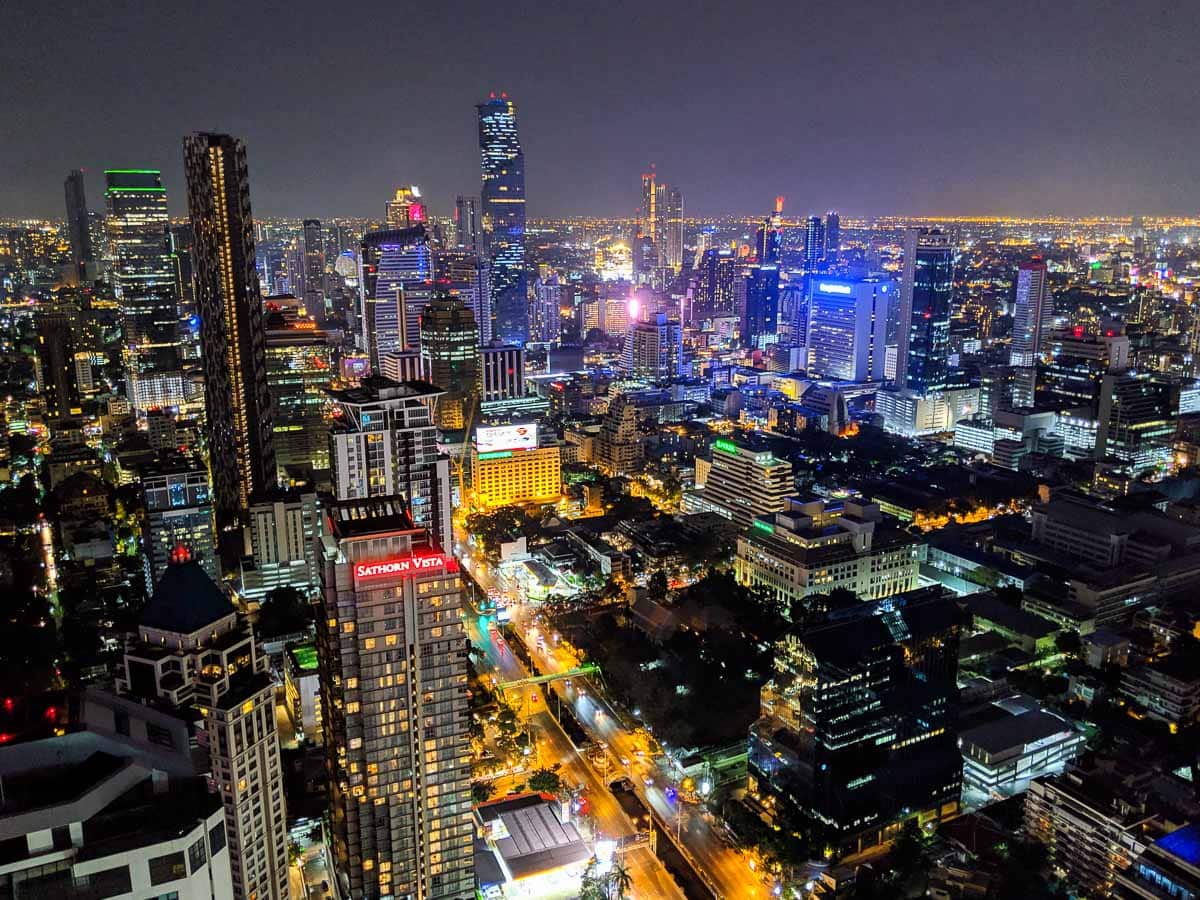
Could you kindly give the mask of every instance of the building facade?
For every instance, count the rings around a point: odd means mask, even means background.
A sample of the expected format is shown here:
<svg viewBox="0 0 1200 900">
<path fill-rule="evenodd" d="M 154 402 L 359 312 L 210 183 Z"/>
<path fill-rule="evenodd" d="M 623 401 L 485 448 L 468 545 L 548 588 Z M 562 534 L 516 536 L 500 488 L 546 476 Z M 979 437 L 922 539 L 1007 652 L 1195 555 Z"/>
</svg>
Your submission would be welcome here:
<svg viewBox="0 0 1200 900">
<path fill-rule="evenodd" d="M 529 338 L 525 260 L 525 182 L 524 157 L 518 135 L 514 103 L 504 95 L 477 105 L 482 179 L 482 228 L 490 263 L 490 296 L 494 314 L 494 336 L 505 343 L 523 345 Z"/>
</svg>

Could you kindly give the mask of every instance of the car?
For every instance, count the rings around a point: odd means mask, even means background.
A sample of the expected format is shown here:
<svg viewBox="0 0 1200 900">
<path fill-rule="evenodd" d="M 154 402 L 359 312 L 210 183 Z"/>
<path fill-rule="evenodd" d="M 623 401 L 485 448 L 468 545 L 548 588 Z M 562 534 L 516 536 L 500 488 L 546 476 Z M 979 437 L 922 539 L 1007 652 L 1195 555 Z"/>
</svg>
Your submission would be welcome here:
<svg viewBox="0 0 1200 900">
<path fill-rule="evenodd" d="M 653 778 L 649 775 L 645 775 L 642 780 L 644 785 L 649 788 L 649 787 L 653 787 L 655 783 Z"/>
<path fill-rule="evenodd" d="M 621 756 L 620 761 L 621 765 L 625 767 L 629 767 L 631 763 L 627 757 Z"/>
</svg>

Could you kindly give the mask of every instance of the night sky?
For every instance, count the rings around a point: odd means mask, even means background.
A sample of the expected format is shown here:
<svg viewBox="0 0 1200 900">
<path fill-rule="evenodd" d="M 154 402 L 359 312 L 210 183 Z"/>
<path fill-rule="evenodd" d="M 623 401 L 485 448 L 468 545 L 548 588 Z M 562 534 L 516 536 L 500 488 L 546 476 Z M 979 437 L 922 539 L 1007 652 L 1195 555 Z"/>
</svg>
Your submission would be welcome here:
<svg viewBox="0 0 1200 900">
<path fill-rule="evenodd" d="M 255 214 L 299 216 L 382 215 L 385 198 L 398 184 L 419 183 L 435 212 L 449 212 L 455 193 L 479 191 L 475 103 L 502 89 L 515 99 L 526 157 L 529 214 L 633 214 L 640 170 L 654 160 L 663 181 L 681 186 L 689 215 L 766 211 L 777 193 L 787 195 L 789 214 L 840 208 L 844 214 L 1188 214 L 1200 210 L 1200 4 L 1141 0 L 889 2 L 559 2 L 253 2 L 0 1 L 0 215 L 63 215 L 63 178 L 73 166 L 89 169 L 89 204 L 100 209 L 103 167 L 161 167 L 174 213 L 185 212 L 180 136 L 192 130 L 224 130 L 247 139 Z"/>
</svg>

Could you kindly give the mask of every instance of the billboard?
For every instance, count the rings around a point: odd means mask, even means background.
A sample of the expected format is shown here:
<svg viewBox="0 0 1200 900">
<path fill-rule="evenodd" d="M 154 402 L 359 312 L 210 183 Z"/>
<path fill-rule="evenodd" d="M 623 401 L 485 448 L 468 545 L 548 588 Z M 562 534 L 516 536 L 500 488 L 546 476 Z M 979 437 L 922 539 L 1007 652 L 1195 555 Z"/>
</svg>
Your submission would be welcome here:
<svg viewBox="0 0 1200 900">
<path fill-rule="evenodd" d="M 480 427 L 476 429 L 475 436 L 476 450 L 481 453 L 511 450 L 537 449 L 537 425 L 533 423 L 488 427 Z"/>
</svg>

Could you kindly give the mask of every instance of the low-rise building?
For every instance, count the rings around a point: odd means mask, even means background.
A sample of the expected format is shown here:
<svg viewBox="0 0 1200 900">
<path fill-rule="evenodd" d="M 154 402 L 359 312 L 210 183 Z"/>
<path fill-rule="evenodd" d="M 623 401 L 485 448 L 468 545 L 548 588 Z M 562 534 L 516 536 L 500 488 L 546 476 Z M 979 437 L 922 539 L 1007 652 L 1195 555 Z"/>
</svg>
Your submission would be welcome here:
<svg viewBox="0 0 1200 900">
<path fill-rule="evenodd" d="M 1084 750 L 1085 736 L 1069 721 L 1042 709 L 1018 705 L 1010 711 L 1002 700 L 992 705 L 1004 713 L 991 721 L 961 732 L 959 742 L 963 758 L 963 791 L 974 791 L 981 799 L 1000 800 L 1024 791 L 1032 778 L 1061 773 L 1069 762 Z"/>
<path fill-rule="evenodd" d="M 1142 707 L 1149 716 L 1174 725 L 1185 725 L 1196 721 L 1200 708 L 1200 672 L 1177 654 L 1161 660 L 1130 669 L 1122 674 L 1120 690 L 1122 695 Z"/>
</svg>

